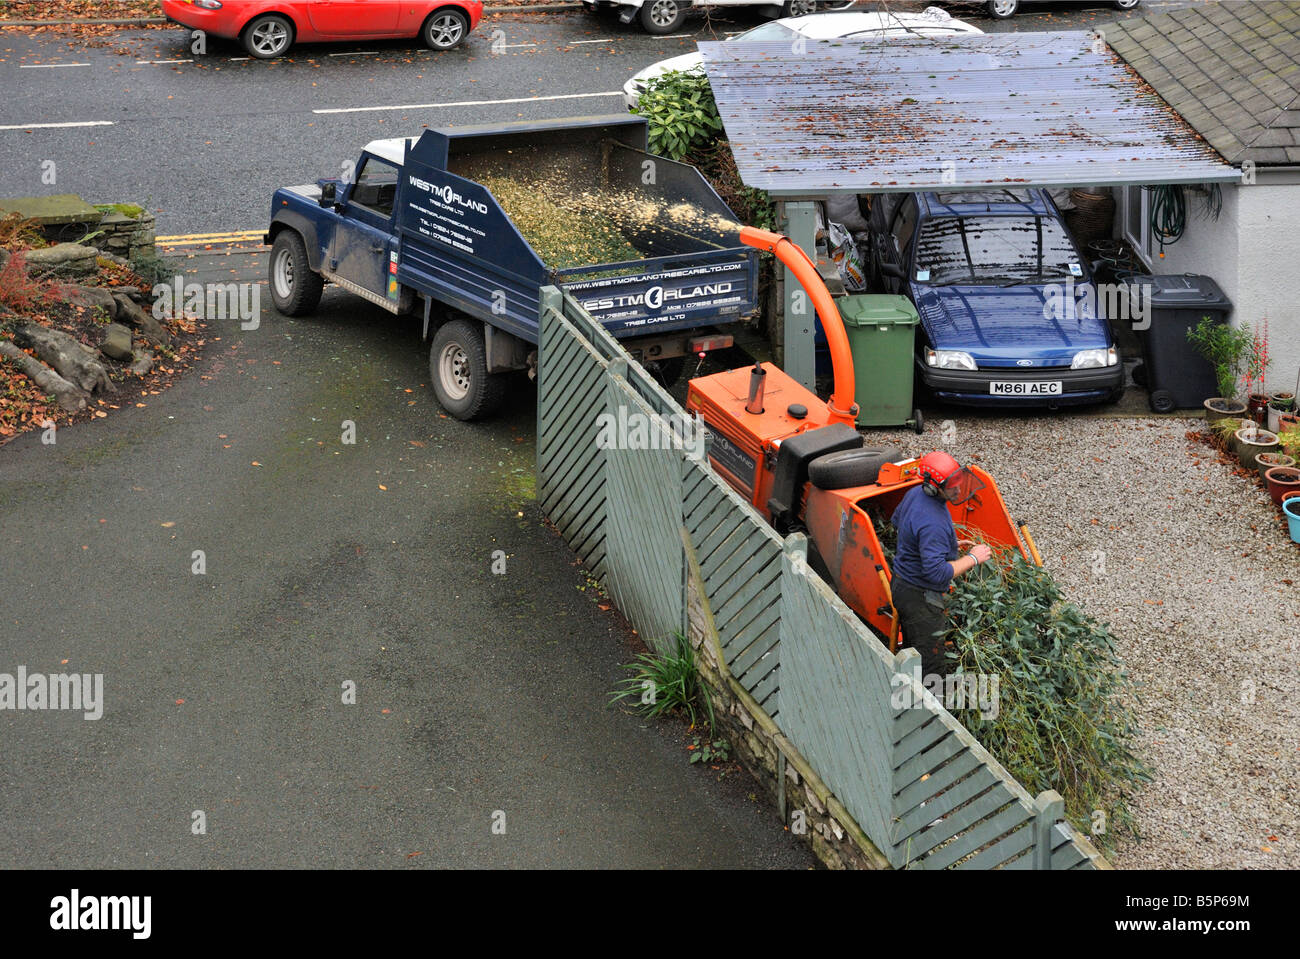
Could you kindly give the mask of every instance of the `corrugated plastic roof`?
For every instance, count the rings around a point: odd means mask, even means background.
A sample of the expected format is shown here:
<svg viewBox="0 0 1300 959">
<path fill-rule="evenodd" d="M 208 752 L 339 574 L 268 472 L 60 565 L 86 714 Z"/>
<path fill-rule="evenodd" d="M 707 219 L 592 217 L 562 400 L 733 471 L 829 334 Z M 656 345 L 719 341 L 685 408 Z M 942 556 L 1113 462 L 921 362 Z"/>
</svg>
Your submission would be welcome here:
<svg viewBox="0 0 1300 959">
<path fill-rule="evenodd" d="M 899 38 L 855 44 L 841 41 L 699 43 L 709 77 L 743 182 L 781 196 L 815 196 L 836 192 L 862 193 L 1016 185 L 1027 187 L 1211 182 L 1236 179 L 1240 176 L 1109 49 L 1094 51 L 1092 34 L 1079 32 L 993 34 L 952 39 Z"/>
</svg>

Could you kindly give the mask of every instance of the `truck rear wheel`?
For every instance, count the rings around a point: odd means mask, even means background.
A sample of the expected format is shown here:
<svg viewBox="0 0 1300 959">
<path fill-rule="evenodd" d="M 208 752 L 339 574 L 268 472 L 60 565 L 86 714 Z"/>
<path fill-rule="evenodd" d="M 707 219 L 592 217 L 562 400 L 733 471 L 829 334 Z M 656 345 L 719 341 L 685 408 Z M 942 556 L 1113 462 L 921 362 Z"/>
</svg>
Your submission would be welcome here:
<svg viewBox="0 0 1300 959">
<path fill-rule="evenodd" d="M 503 374 L 487 373 L 486 352 L 481 324 L 464 320 L 454 320 L 442 325 L 434 336 L 430 352 L 430 373 L 432 385 L 440 405 L 450 414 L 460 420 L 469 421 L 484 417 L 498 408 L 504 396 L 505 383 Z"/>
<path fill-rule="evenodd" d="M 311 269 L 305 245 L 301 235 L 291 229 L 283 229 L 275 238 L 270 259 L 269 280 L 273 303 L 278 311 L 287 316 L 301 316 L 315 311 L 321 298 L 324 283 L 322 277 Z"/>
</svg>

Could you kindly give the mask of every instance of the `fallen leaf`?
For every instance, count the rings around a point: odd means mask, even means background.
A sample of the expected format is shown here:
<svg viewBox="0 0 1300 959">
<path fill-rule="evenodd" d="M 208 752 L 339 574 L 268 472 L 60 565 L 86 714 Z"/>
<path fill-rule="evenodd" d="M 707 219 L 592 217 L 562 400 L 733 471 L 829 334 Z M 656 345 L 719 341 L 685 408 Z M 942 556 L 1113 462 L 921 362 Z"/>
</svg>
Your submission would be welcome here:
<svg viewBox="0 0 1300 959">
<path fill-rule="evenodd" d="M 175 526 L 175 521 L 167 521 L 162 523 L 161 522 L 161 526 L 165 528 L 170 528 Z"/>
</svg>

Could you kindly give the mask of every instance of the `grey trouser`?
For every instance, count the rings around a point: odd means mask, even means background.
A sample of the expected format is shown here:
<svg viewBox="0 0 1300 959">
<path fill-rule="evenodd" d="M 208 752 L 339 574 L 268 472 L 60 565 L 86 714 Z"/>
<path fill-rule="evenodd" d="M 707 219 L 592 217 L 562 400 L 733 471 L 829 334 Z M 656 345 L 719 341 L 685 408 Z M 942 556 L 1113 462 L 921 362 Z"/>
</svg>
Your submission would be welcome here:
<svg viewBox="0 0 1300 959">
<path fill-rule="evenodd" d="M 921 657 L 923 675 L 935 674 L 947 675 L 948 667 L 943 650 L 943 636 L 949 626 L 946 611 L 946 594 L 924 589 L 895 577 L 891 583 L 893 603 L 899 614 L 903 642 L 918 650 Z"/>
</svg>

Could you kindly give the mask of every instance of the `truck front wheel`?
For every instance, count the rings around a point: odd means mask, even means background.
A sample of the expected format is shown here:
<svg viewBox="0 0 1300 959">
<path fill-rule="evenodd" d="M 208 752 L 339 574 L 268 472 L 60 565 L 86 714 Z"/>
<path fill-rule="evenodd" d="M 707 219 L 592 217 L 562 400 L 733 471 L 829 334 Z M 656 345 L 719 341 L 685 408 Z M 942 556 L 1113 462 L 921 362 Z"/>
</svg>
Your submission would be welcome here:
<svg viewBox="0 0 1300 959">
<path fill-rule="evenodd" d="M 640 9 L 639 18 L 644 29 L 649 33 L 659 35 L 671 34 L 679 29 L 686 20 L 689 0 L 645 0 Z"/>
<path fill-rule="evenodd" d="M 300 316 L 315 312 L 321 298 L 323 287 L 323 278 L 311 269 L 304 241 L 300 234 L 291 229 L 284 229 L 275 236 L 270 260 L 269 279 L 273 302 L 278 311 L 287 316 Z"/>
<path fill-rule="evenodd" d="M 469 421 L 487 416 L 499 406 L 504 396 L 504 375 L 487 373 L 486 352 L 481 324 L 463 320 L 453 320 L 440 327 L 433 339 L 430 354 L 430 377 L 437 399 L 443 408 L 458 420 Z"/>
</svg>

